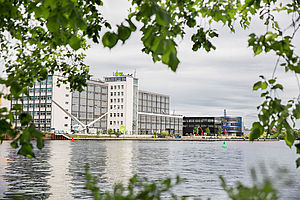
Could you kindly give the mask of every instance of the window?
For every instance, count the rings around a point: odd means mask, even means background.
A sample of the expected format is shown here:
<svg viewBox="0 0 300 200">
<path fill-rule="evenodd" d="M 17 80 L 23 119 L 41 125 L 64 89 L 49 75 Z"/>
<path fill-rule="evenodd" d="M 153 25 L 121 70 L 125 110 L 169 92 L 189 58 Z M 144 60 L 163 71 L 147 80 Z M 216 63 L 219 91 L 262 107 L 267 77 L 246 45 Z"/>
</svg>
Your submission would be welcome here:
<svg viewBox="0 0 300 200">
<path fill-rule="evenodd" d="M 121 85 L 121 89 L 124 89 L 124 85 Z"/>
<path fill-rule="evenodd" d="M 120 85 L 118 85 L 118 89 L 120 89 Z"/>
<path fill-rule="evenodd" d="M 65 97 L 69 97 L 69 94 L 65 94 Z"/>
<path fill-rule="evenodd" d="M 116 121 L 114 121 L 114 125 L 116 125 Z"/>
<path fill-rule="evenodd" d="M 120 100 L 118 97 L 118 102 L 119 104 Z"/>
<path fill-rule="evenodd" d="M 65 104 L 69 104 L 69 102 L 65 102 Z"/>
<path fill-rule="evenodd" d="M 116 89 L 116 85 L 115 84 L 114 89 Z"/>
<path fill-rule="evenodd" d="M 111 92 L 111 96 L 113 96 L 113 92 Z"/>
<path fill-rule="evenodd" d="M 112 125 L 112 121 L 110 121 L 110 125 Z"/>
<path fill-rule="evenodd" d="M 48 88 L 48 92 L 52 92 L 52 88 Z"/>
<path fill-rule="evenodd" d="M 111 90 L 113 90 L 113 86 L 111 86 Z"/>
<path fill-rule="evenodd" d="M 116 103 L 116 99 L 114 99 L 115 104 Z"/>
<path fill-rule="evenodd" d="M 116 96 L 116 92 L 114 92 L 114 96 Z"/>
<path fill-rule="evenodd" d="M 113 109 L 113 106 L 111 104 L 110 109 Z"/>
<path fill-rule="evenodd" d="M 121 114 L 117 113 L 117 117 L 121 116 L 119 115 Z"/>
<path fill-rule="evenodd" d="M 67 115 L 66 117 L 65 115 L 65 119 L 68 119 Z"/>
<path fill-rule="evenodd" d="M 69 90 L 69 87 L 66 87 L 67 90 Z"/>
<path fill-rule="evenodd" d="M 123 109 L 123 105 L 121 105 L 121 109 Z"/>
<path fill-rule="evenodd" d="M 120 121 L 121 125 L 123 125 L 123 121 Z"/>
<path fill-rule="evenodd" d="M 121 117 L 123 117 L 123 113 L 121 113 Z"/>
<path fill-rule="evenodd" d="M 121 98 L 121 102 L 123 103 L 123 98 Z"/>
<path fill-rule="evenodd" d="M 112 113 L 110 113 L 110 117 L 112 117 Z"/>
<path fill-rule="evenodd" d="M 124 94 L 124 92 L 121 92 L 122 97 Z"/>
<path fill-rule="evenodd" d="M 118 96 L 120 96 L 120 92 L 118 92 Z"/>
<path fill-rule="evenodd" d="M 114 117 L 116 117 L 116 113 L 114 113 Z"/>
<path fill-rule="evenodd" d="M 65 127 L 69 126 L 67 125 L 69 124 L 64 124 Z"/>
<path fill-rule="evenodd" d="M 111 99 L 111 104 L 113 101 L 113 99 Z"/>
</svg>

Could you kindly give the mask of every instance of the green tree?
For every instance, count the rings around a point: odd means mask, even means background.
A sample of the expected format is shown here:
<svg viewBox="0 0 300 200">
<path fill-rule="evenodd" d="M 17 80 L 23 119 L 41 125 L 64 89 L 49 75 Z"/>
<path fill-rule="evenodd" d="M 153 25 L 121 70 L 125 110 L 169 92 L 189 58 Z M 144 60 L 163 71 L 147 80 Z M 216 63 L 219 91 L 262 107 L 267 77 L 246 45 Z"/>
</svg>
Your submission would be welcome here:
<svg viewBox="0 0 300 200">
<path fill-rule="evenodd" d="M 222 135 L 223 131 L 222 127 L 220 125 L 218 128 L 218 133 L 217 131 L 218 135 Z"/>
<path fill-rule="evenodd" d="M 258 106 L 258 115 L 259 121 L 253 123 L 250 139 L 253 140 L 261 136 L 265 131 L 269 133 L 271 129 L 275 128 L 279 131 L 286 128 L 285 140 L 287 145 L 291 147 L 296 139 L 291 130 L 295 127 L 295 120 L 300 119 L 300 105 L 298 101 L 292 98 L 286 103 L 276 96 L 276 91 L 283 90 L 284 86 L 276 81 L 276 70 L 279 66 L 297 75 L 300 73 L 300 60 L 295 47 L 295 36 L 300 27 L 299 0 L 287 0 L 283 2 L 278 0 L 251 0 L 241 1 L 231 0 L 225 1 L 203 0 L 196 1 L 186 0 L 131 0 L 131 6 L 128 16 L 117 27 L 112 27 L 102 14 L 100 8 L 104 3 L 100 0 L 65 0 L 23 1 L 1 0 L 0 5 L 0 40 L 1 48 L 0 59 L 4 61 L 7 79 L 0 79 L 0 84 L 9 87 L 11 92 L 7 95 L 0 94 L 2 98 L 19 100 L 17 105 L 10 110 L 6 108 L 0 109 L 0 139 L 6 133 L 16 140 L 11 145 L 16 148 L 20 146 L 19 154 L 34 156 L 30 141 L 33 136 L 38 139 L 39 149 L 43 146 L 41 133 L 30 125 L 32 117 L 22 110 L 22 95 L 28 96 L 27 88 L 32 87 L 34 82 L 45 80 L 50 75 L 57 71 L 66 78 L 59 80 L 63 83 L 69 82 L 72 90 L 82 90 L 90 76 L 88 67 L 84 61 L 85 56 L 84 51 L 89 48 L 86 41 L 102 42 L 103 46 L 111 49 L 119 42 L 124 43 L 133 32 L 140 32 L 143 45 L 143 52 L 150 55 L 154 62 L 161 62 L 167 65 L 172 71 L 176 71 L 180 62 L 177 55 L 178 38 L 184 38 L 187 29 L 192 29 L 194 32 L 191 38 L 193 51 L 203 49 L 208 52 L 216 49 L 211 40 L 220 36 L 216 28 L 221 23 L 233 33 L 238 24 L 244 29 L 248 29 L 254 19 L 259 19 L 265 26 L 265 31 L 249 34 L 248 46 L 252 48 L 254 55 L 265 53 L 276 54 L 278 57 L 271 80 L 261 75 L 261 80 L 254 84 L 253 90 L 260 90 L 263 103 Z M 276 19 L 285 15 L 290 18 L 290 24 L 280 24 Z M 22 127 L 18 128 L 11 126 L 17 118 L 21 121 Z M 295 145 L 300 154 L 300 143 Z M 297 166 L 300 166 L 300 157 L 297 161 Z"/>
<path fill-rule="evenodd" d="M 161 133 L 163 137 L 165 137 L 169 135 L 168 131 L 162 131 Z"/>
<path fill-rule="evenodd" d="M 208 136 L 212 135 L 211 134 L 210 129 L 208 128 L 206 128 L 205 131 Z"/>
<path fill-rule="evenodd" d="M 115 132 L 111 129 L 108 129 L 108 134 L 111 138 L 111 135 Z"/>
<path fill-rule="evenodd" d="M 116 137 L 118 137 L 122 134 L 120 132 L 116 131 L 114 131 L 114 135 L 115 133 Z"/>
</svg>

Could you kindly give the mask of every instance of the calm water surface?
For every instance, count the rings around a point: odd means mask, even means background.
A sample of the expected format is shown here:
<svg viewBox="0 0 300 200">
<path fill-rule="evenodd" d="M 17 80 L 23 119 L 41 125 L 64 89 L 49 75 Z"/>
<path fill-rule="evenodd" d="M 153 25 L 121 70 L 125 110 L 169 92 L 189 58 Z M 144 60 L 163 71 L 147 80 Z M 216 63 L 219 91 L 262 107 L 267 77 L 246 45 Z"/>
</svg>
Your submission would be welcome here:
<svg viewBox="0 0 300 200">
<path fill-rule="evenodd" d="M 259 177 L 269 176 L 280 191 L 281 199 L 300 199 L 300 169 L 295 170 L 295 161 L 297 157 L 294 149 L 290 150 L 283 141 L 277 142 L 227 142 L 227 149 L 221 148 L 223 142 L 211 142 L 149 141 L 46 141 L 45 146 L 41 151 L 36 150 L 36 159 L 25 158 L 16 154 L 16 150 L 10 147 L 10 143 L 6 141 L 0 145 L 0 199 L 8 199 L 17 194 L 24 194 L 30 198 L 35 199 L 91 199 L 91 193 L 84 189 L 85 184 L 84 167 L 87 162 L 90 166 L 91 172 L 99 178 L 99 186 L 103 191 L 112 189 L 113 185 L 120 182 L 124 183 L 136 173 L 140 178 L 144 177 L 153 180 L 179 175 L 184 181 L 173 190 L 178 195 L 183 196 L 218 199 L 227 199 L 226 193 L 221 189 L 219 175 L 223 175 L 227 181 L 231 185 L 238 181 L 248 184 L 252 183 L 249 169 L 264 164 L 266 171 L 257 171 Z M 283 176 L 274 172 L 282 168 L 287 169 Z"/>
</svg>

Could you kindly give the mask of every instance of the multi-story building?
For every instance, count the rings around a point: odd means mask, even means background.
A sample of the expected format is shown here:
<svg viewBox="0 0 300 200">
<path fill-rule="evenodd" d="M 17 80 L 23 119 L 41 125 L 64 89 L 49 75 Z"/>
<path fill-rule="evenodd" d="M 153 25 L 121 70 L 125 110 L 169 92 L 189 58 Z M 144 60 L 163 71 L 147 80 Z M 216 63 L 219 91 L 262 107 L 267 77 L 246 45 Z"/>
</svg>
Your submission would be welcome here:
<svg viewBox="0 0 300 200">
<path fill-rule="evenodd" d="M 28 89 L 29 97 L 23 95 L 21 99 L 17 100 L 11 100 L 9 101 L 4 99 L 1 106 L 5 107 L 12 108 L 17 104 L 22 105 L 24 111 L 30 113 L 33 119 L 32 121 L 39 130 L 44 131 L 49 131 L 53 126 L 57 130 L 64 132 L 69 132 L 71 127 L 71 120 L 62 110 L 58 108 L 53 106 L 51 99 L 53 99 L 61 105 L 67 110 L 71 111 L 71 94 L 69 91 L 69 85 L 63 85 L 60 87 L 56 87 L 58 76 L 49 76 L 48 79 L 41 82 L 36 82 L 33 87 Z M 20 126 L 20 122 L 16 119 L 14 126 Z"/>
<path fill-rule="evenodd" d="M 226 133 L 230 136 L 241 136 L 243 135 L 242 128 L 242 117 L 184 117 L 183 120 L 183 135 L 189 135 L 194 133 L 194 128 L 201 127 L 204 132 L 208 128 L 213 135 L 217 134 L 220 126 L 224 132 L 221 134 L 225 134 L 226 129 Z"/>
<path fill-rule="evenodd" d="M 183 116 L 170 114 L 170 96 L 138 90 L 138 80 L 133 74 L 125 74 L 117 72 L 112 76 L 105 77 L 104 81 L 96 80 L 91 80 L 87 81 L 87 85 L 82 92 L 70 92 L 69 85 L 62 85 L 57 87 L 58 78 L 63 78 L 56 75 L 49 76 L 48 80 L 40 82 L 36 82 L 32 88 L 29 88 L 29 97 L 23 97 L 23 102 L 9 101 L 3 102 L 2 106 L 11 108 L 16 104 L 23 104 L 24 110 L 30 113 L 33 118 L 33 122 L 39 130 L 44 131 L 66 132 L 69 133 L 78 123 L 65 113 L 62 108 L 70 113 L 81 122 L 86 125 L 107 113 L 107 115 L 100 120 L 89 127 L 89 131 L 104 133 L 109 129 L 120 132 L 121 126 L 125 134 L 131 135 L 134 134 L 152 134 L 155 132 L 159 133 L 163 131 L 167 131 L 174 134 L 182 134 L 182 120 Z M 54 103 L 50 100 L 54 100 L 61 108 Z M 19 126 L 18 122 L 14 126 Z"/>
<path fill-rule="evenodd" d="M 138 120 L 139 124 L 138 127 L 139 133 L 144 134 L 152 134 L 155 132 L 160 133 L 163 131 L 167 131 L 173 134 L 182 134 L 182 122 L 183 116 L 177 115 L 170 115 L 170 100 L 169 96 L 161 94 L 150 92 L 143 91 L 139 91 L 138 112 Z"/>
<path fill-rule="evenodd" d="M 222 126 L 223 129 L 227 129 L 226 130 L 229 135 L 239 136 L 243 135 L 242 122 L 242 117 L 236 117 L 224 116 L 226 117 L 221 117 L 220 119 Z"/>
<path fill-rule="evenodd" d="M 108 111 L 108 86 L 103 81 L 97 80 L 87 80 L 87 85 L 82 92 L 75 91 L 72 95 L 72 103 L 71 114 L 84 124 L 88 124 L 90 123 L 104 114 Z M 103 118 L 95 123 L 89 127 L 91 131 L 102 133 L 106 133 L 107 121 L 106 115 Z M 71 126 L 73 127 L 78 123 L 72 119 Z"/>
<path fill-rule="evenodd" d="M 125 75 L 122 73 L 115 73 L 114 76 L 109 77 L 105 77 L 105 82 L 108 86 L 108 109 L 110 112 L 107 119 L 107 129 L 111 129 L 118 132 L 120 131 L 120 127 L 123 126 L 127 129 L 125 133 L 130 135 L 134 134 L 138 134 L 137 126 L 138 122 L 137 115 L 138 88 L 138 79 L 130 75 Z"/>
</svg>

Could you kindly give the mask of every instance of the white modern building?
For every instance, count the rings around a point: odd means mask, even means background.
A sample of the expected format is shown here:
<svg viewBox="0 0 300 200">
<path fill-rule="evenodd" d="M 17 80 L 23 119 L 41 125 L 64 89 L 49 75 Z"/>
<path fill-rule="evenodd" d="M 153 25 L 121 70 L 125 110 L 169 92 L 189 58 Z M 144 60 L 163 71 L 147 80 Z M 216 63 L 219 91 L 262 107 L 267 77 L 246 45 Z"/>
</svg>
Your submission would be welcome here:
<svg viewBox="0 0 300 200">
<path fill-rule="evenodd" d="M 48 80 L 35 83 L 33 88 L 29 88 L 29 98 L 24 96 L 23 101 L 3 101 L 1 106 L 11 108 L 16 104 L 22 104 L 25 111 L 30 113 L 37 128 L 43 131 L 65 132 L 70 133 L 78 123 L 68 115 L 62 109 L 70 113 L 81 122 L 86 125 L 103 115 L 107 112 L 107 115 L 89 127 L 89 131 L 95 133 L 97 132 L 106 134 L 109 129 L 129 135 L 142 134 L 152 134 L 155 132 L 159 133 L 163 131 L 167 131 L 173 134 L 182 134 L 182 122 L 183 116 L 177 115 L 170 115 L 170 97 L 166 95 L 151 92 L 139 91 L 138 78 L 131 74 L 124 74 L 121 72 L 116 72 L 111 76 L 104 77 L 104 81 L 98 80 L 91 80 L 87 81 L 87 85 L 82 92 L 75 92 L 71 93 L 68 85 L 62 85 L 57 87 L 57 80 L 60 76 L 49 76 Z M 61 108 L 52 102 L 51 99 L 58 103 Z M 18 121 L 14 126 L 19 126 Z"/>
</svg>

